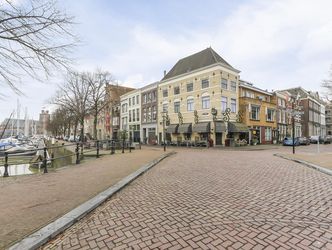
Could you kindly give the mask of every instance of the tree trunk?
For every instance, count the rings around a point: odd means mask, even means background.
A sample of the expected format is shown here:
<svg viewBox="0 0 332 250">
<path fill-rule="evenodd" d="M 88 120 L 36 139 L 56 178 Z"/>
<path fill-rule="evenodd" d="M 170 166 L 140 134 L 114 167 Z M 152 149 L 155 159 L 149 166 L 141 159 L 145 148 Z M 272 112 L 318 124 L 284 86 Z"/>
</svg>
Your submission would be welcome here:
<svg viewBox="0 0 332 250">
<path fill-rule="evenodd" d="M 98 118 L 97 117 L 98 113 L 96 111 L 94 115 L 93 129 L 94 133 L 94 136 L 97 140 L 97 126 Z"/>
</svg>

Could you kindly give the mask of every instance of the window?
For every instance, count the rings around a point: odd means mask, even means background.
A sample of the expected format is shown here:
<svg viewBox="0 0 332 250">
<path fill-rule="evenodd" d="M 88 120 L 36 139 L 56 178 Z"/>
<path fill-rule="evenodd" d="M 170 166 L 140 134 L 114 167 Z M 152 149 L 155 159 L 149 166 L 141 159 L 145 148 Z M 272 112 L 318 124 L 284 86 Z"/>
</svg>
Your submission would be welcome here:
<svg viewBox="0 0 332 250">
<path fill-rule="evenodd" d="M 150 102 L 152 101 L 152 93 L 150 92 L 147 94 L 148 98 L 147 96 L 147 101 Z"/>
<path fill-rule="evenodd" d="M 235 81 L 231 81 L 231 89 L 232 91 L 236 91 L 236 82 Z"/>
<path fill-rule="evenodd" d="M 150 122 L 151 122 L 151 107 L 148 108 L 147 117 L 147 121 Z"/>
<path fill-rule="evenodd" d="M 122 113 L 125 113 L 127 111 L 126 108 L 126 104 L 122 104 L 121 109 L 122 109 Z"/>
<path fill-rule="evenodd" d="M 231 102 L 231 112 L 236 113 L 236 99 L 233 99 L 232 97 Z"/>
<path fill-rule="evenodd" d="M 163 105 L 163 112 L 168 112 L 168 105 L 169 104 L 165 103 Z"/>
<path fill-rule="evenodd" d="M 221 88 L 224 89 L 228 89 L 228 86 L 227 79 L 222 78 L 221 81 Z"/>
<path fill-rule="evenodd" d="M 129 106 L 131 106 L 131 98 L 129 98 Z"/>
<path fill-rule="evenodd" d="M 194 109 L 194 99 L 190 98 L 191 99 L 187 99 L 187 111 L 193 111 Z"/>
<path fill-rule="evenodd" d="M 176 95 L 180 94 L 180 88 L 181 87 L 177 86 L 175 87 L 174 88 L 174 95 Z"/>
<path fill-rule="evenodd" d="M 209 109 L 210 107 L 210 97 L 209 96 L 205 96 L 203 97 L 202 98 L 202 109 Z"/>
<path fill-rule="evenodd" d="M 131 110 L 129 110 L 129 122 L 131 122 Z"/>
<path fill-rule="evenodd" d="M 265 141 L 271 141 L 272 139 L 272 132 L 271 127 L 265 127 Z"/>
<path fill-rule="evenodd" d="M 136 96 L 132 97 L 132 105 L 135 105 L 135 97 Z"/>
<path fill-rule="evenodd" d="M 139 104 L 139 95 L 137 95 L 136 98 L 136 104 Z"/>
<path fill-rule="evenodd" d="M 168 91 L 169 90 L 165 89 L 163 91 L 163 97 L 168 97 Z"/>
<path fill-rule="evenodd" d="M 146 117 L 147 119 L 146 114 L 146 110 L 144 107 L 142 111 L 143 113 L 143 122 L 146 122 Z"/>
<path fill-rule="evenodd" d="M 140 119 L 139 117 L 140 117 L 139 113 L 139 109 L 137 107 L 136 112 L 137 121 L 141 120 Z"/>
<path fill-rule="evenodd" d="M 153 114 L 152 115 L 152 120 L 155 121 L 157 120 L 157 106 L 153 106 L 152 109 Z"/>
<path fill-rule="evenodd" d="M 208 88 L 209 86 L 209 80 L 208 79 L 204 79 L 201 81 L 202 89 L 204 88 Z"/>
<path fill-rule="evenodd" d="M 260 106 L 251 105 L 251 114 L 250 119 L 255 120 L 259 120 L 260 110 Z"/>
<path fill-rule="evenodd" d="M 185 86 L 187 86 L 187 92 L 189 92 L 193 91 L 193 83 L 189 83 Z"/>
<path fill-rule="evenodd" d="M 156 91 L 153 91 L 152 94 L 152 101 L 156 101 Z"/>
<path fill-rule="evenodd" d="M 132 110 L 133 112 L 132 111 L 133 115 L 132 113 L 133 118 L 133 122 L 135 122 L 135 110 Z"/>
<path fill-rule="evenodd" d="M 245 91 L 244 94 L 244 96 L 250 98 L 254 98 L 254 93 L 253 93 L 249 91 Z"/>
<path fill-rule="evenodd" d="M 266 118 L 267 121 L 274 121 L 274 112 L 276 112 L 272 109 L 267 109 L 267 113 Z"/>
<path fill-rule="evenodd" d="M 226 111 L 228 105 L 227 102 L 228 102 L 227 97 L 222 96 L 221 99 L 221 111 L 224 112 Z"/>
<path fill-rule="evenodd" d="M 174 103 L 174 113 L 179 113 L 180 111 L 180 103 L 181 102 L 177 101 L 175 102 Z"/>
<path fill-rule="evenodd" d="M 143 94 L 143 103 L 144 105 L 147 101 L 147 95 L 145 94 Z"/>
</svg>

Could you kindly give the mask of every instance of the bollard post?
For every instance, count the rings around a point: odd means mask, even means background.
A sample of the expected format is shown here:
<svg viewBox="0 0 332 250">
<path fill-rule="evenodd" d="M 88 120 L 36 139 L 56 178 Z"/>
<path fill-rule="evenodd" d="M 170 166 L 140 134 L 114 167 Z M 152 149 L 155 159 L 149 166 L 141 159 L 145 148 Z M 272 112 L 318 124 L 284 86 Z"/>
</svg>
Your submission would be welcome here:
<svg viewBox="0 0 332 250">
<path fill-rule="evenodd" d="M 44 173 L 48 173 L 47 164 L 47 149 L 48 148 L 44 147 L 44 157 L 43 161 L 44 169 Z"/>
<path fill-rule="evenodd" d="M 81 154 L 79 155 L 81 155 L 80 159 L 83 159 L 84 157 L 83 153 L 84 147 L 83 143 L 82 141 L 80 145 L 81 147 Z"/>
<path fill-rule="evenodd" d="M 124 153 L 124 149 L 125 145 L 124 146 L 125 142 L 125 139 L 123 139 L 122 142 L 122 153 Z"/>
<path fill-rule="evenodd" d="M 99 142 L 97 139 L 96 145 L 97 151 L 96 158 L 99 158 Z"/>
<path fill-rule="evenodd" d="M 130 135 L 129 144 L 129 151 L 131 154 L 131 149 L 132 139 Z"/>
<path fill-rule="evenodd" d="M 139 138 L 139 148 L 141 151 L 141 140 L 140 139 L 142 138 Z"/>
<path fill-rule="evenodd" d="M 79 143 L 77 143 L 76 148 L 75 152 L 76 150 L 76 164 L 79 164 L 80 163 L 79 152 Z"/>
<path fill-rule="evenodd" d="M 5 152 L 5 161 L 4 168 L 5 168 L 3 177 L 9 177 L 8 170 L 8 152 Z"/>
<path fill-rule="evenodd" d="M 52 169 L 54 167 L 53 163 L 54 165 L 54 152 L 52 152 L 51 155 L 51 165 Z"/>
<path fill-rule="evenodd" d="M 115 144 L 114 146 L 115 143 L 113 139 L 111 142 L 111 154 L 114 154 L 115 153 L 114 148 L 115 150 Z"/>
</svg>

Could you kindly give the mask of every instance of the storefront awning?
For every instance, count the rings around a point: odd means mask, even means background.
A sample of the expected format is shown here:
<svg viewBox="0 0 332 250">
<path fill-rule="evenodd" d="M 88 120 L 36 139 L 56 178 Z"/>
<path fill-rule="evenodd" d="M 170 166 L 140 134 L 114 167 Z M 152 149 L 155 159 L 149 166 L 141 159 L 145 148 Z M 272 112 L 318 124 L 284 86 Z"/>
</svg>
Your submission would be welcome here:
<svg viewBox="0 0 332 250">
<path fill-rule="evenodd" d="M 178 133 L 191 133 L 192 131 L 192 124 L 190 123 L 184 123 L 180 125 L 179 125 L 178 129 Z"/>
<path fill-rule="evenodd" d="M 176 124 L 171 124 L 167 127 L 166 132 L 169 133 L 178 133 L 178 126 L 180 125 Z"/>
<path fill-rule="evenodd" d="M 226 124 L 223 122 L 218 121 L 220 122 L 215 122 L 215 132 L 217 133 L 221 133 L 226 131 Z"/>
<path fill-rule="evenodd" d="M 249 130 L 247 126 L 245 124 L 241 123 L 235 123 L 229 122 L 228 125 L 228 132 L 239 133 L 245 133 L 249 132 Z"/>
<path fill-rule="evenodd" d="M 192 130 L 193 132 L 200 133 L 209 133 L 210 131 L 210 122 L 199 122 L 201 123 L 194 124 Z"/>
</svg>

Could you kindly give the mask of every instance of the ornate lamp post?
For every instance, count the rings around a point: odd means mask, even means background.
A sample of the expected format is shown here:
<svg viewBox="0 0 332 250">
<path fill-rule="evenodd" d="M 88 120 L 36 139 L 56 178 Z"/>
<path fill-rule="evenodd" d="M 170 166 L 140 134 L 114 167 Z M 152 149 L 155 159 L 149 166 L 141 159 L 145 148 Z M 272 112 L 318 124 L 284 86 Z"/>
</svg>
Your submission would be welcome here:
<svg viewBox="0 0 332 250">
<path fill-rule="evenodd" d="M 298 93 L 297 96 L 292 96 L 292 102 L 291 100 L 292 107 L 290 113 L 291 113 L 292 121 L 292 149 L 294 155 L 295 153 L 295 117 L 303 113 L 297 110 L 299 106 L 298 103 L 300 96 Z"/>
<path fill-rule="evenodd" d="M 216 124 L 217 116 L 218 112 L 216 108 L 212 108 L 211 111 L 211 113 L 213 117 L 214 131 L 214 138 L 216 144 Z"/>
<path fill-rule="evenodd" d="M 162 113 L 161 111 L 163 122 L 163 137 L 164 151 L 166 151 L 166 131 L 165 126 L 168 125 L 169 125 L 169 120 L 167 111 L 163 111 Z"/>
</svg>

